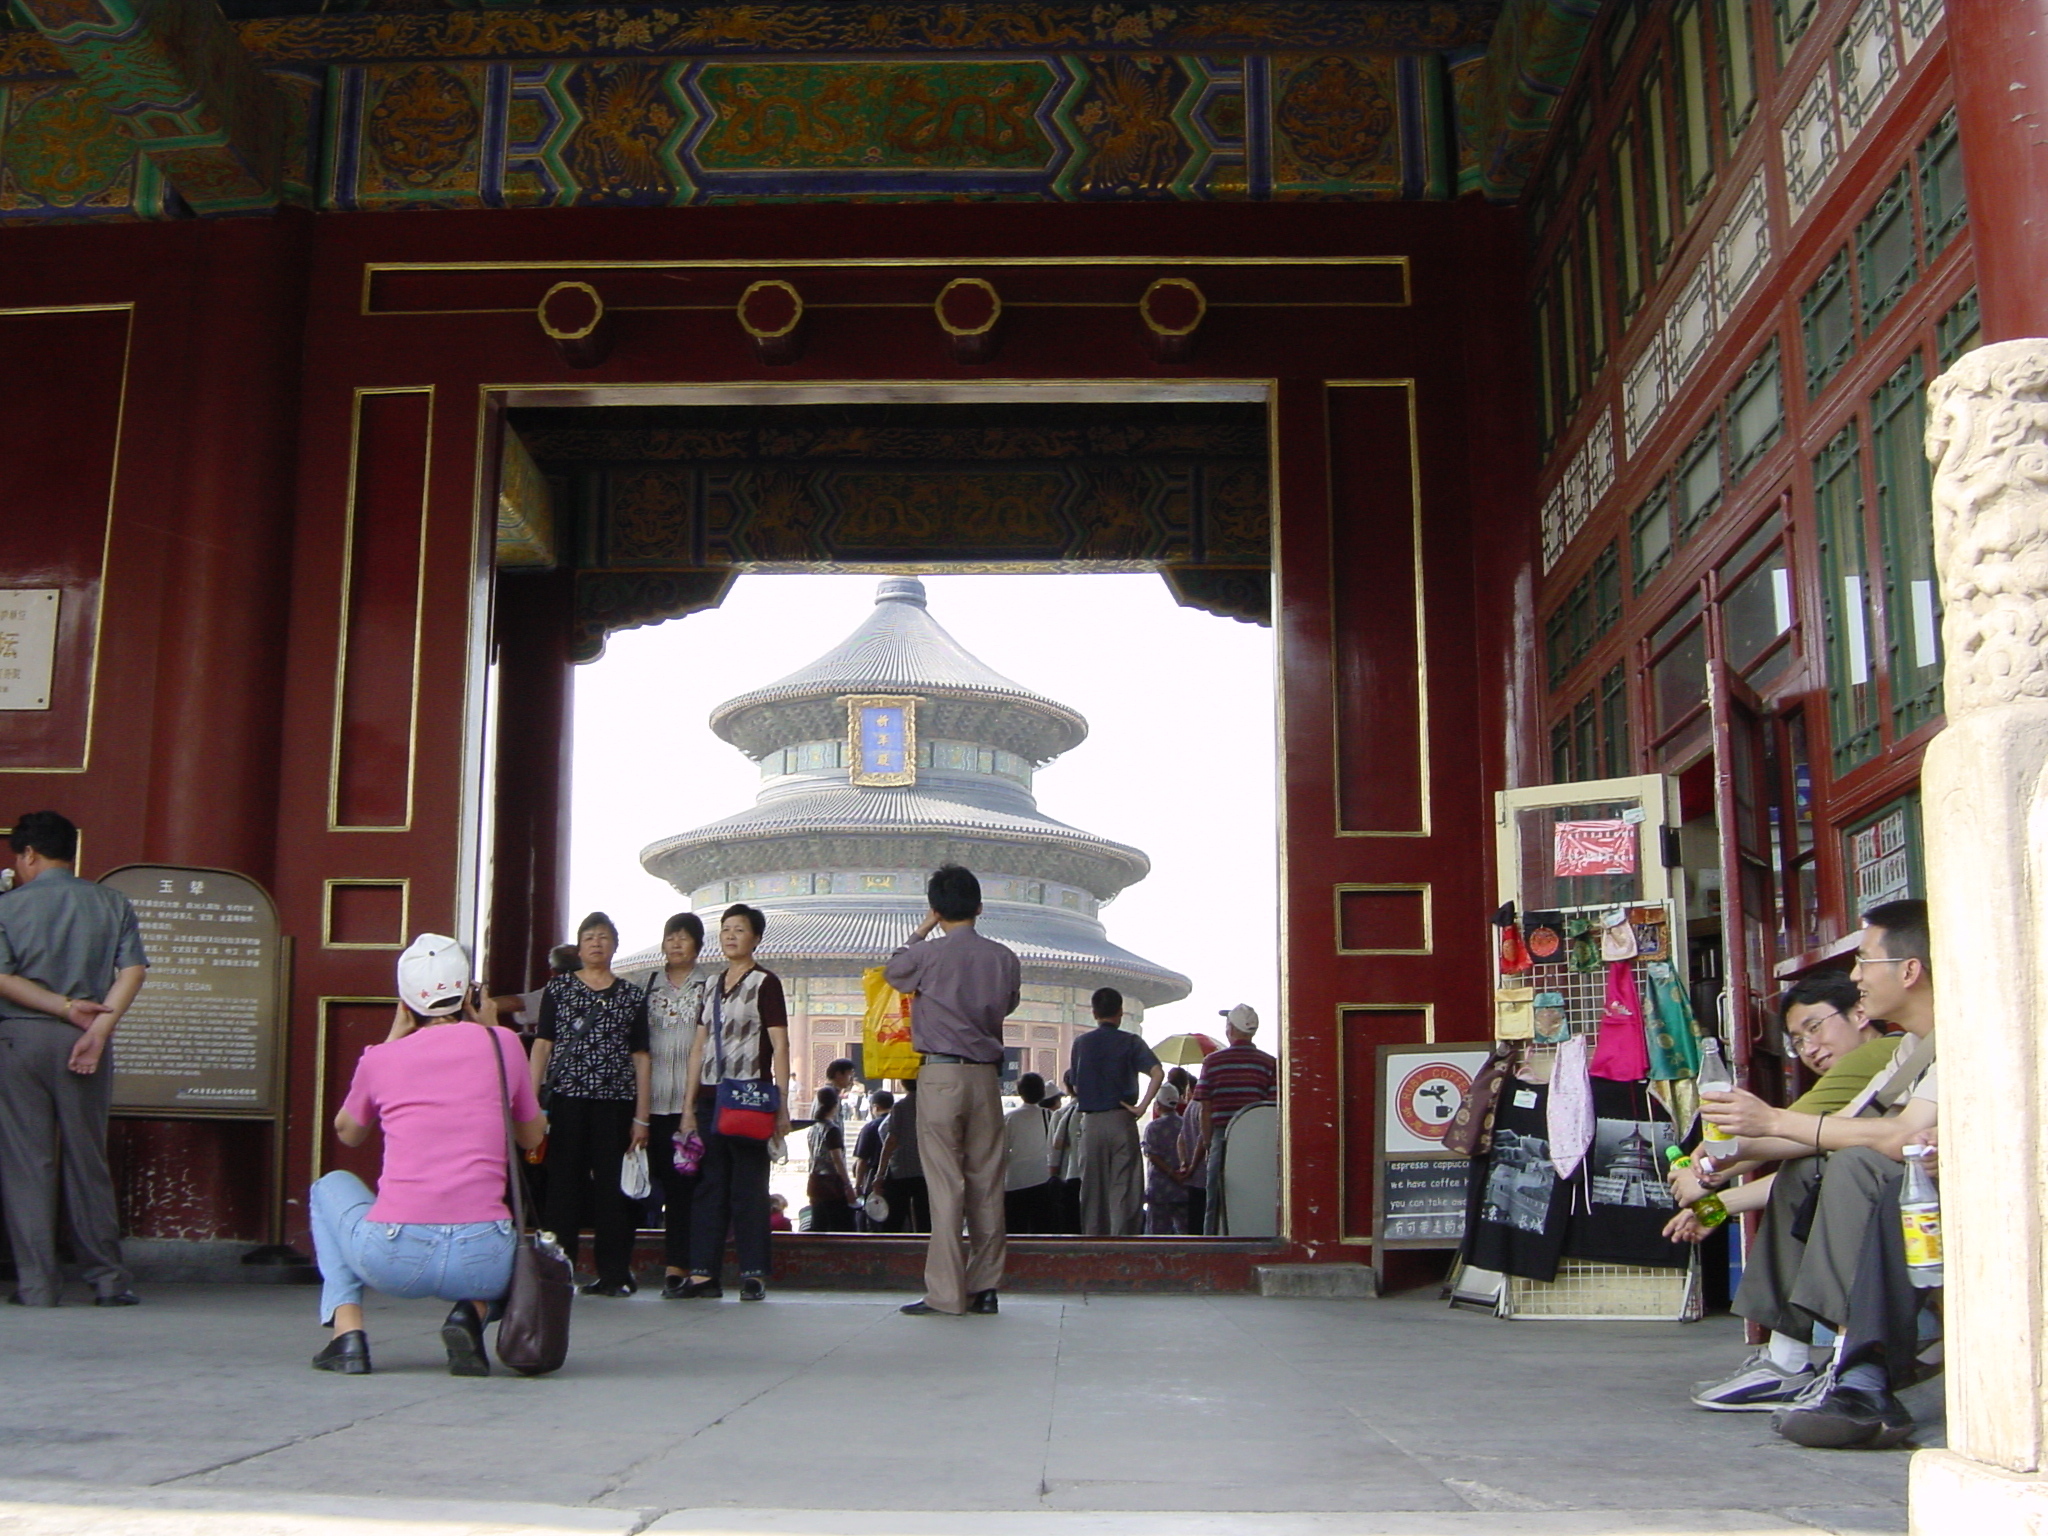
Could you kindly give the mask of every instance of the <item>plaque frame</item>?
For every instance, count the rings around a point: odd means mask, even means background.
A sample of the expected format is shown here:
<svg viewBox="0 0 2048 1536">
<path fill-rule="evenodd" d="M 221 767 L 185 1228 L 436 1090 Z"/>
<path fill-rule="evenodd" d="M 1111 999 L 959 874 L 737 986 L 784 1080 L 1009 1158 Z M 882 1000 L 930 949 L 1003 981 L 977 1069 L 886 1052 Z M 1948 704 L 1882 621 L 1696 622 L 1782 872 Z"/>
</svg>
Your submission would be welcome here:
<svg viewBox="0 0 2048 1536">
<path fill-rule="evenodd" d="M 916 712 L 920 699 L 915 696 L 887 695 L 846 696 L 849 780 L 852 785 L 863 787 L 908 787 L 917 782 Z M 863 711 L 878 708 L 901 709 L 903 720 L 902 768 L 898 770 L 872 770 L 867 767 L 862 725 Z"/>
</svg>

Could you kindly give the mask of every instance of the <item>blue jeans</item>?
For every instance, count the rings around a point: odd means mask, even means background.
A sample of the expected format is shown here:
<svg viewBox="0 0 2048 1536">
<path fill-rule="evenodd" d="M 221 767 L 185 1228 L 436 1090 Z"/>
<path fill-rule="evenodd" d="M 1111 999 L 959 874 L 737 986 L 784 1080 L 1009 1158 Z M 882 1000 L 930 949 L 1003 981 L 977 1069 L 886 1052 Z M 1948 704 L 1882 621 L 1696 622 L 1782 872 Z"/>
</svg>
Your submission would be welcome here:
<svg viewBox="0 0 2048 1536">
<path fill-rule="evenodd" d="M 330 1324 L 337 1306 L 359 1305 L 366 1286 L 393 1297 L 496 1301 L 504 1297 L 509 1287 L 517 1239 L 511 1221 L 439 1225 L 378 1223 L 366 1219 L 376 1196 L 352 1173 L 338 1171 L 323 1176 L 311 1188 L 310 1210 L 318 1264 L 322 1276 L 321 1323 Z"/>
</svg>

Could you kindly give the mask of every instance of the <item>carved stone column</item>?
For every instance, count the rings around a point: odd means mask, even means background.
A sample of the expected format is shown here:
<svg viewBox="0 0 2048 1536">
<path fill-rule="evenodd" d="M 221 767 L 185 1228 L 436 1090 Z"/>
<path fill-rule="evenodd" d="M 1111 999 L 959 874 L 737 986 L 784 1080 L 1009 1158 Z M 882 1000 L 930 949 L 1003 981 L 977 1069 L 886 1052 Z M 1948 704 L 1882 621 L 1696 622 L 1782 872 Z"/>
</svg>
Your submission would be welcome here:
<svg viewBox="0 0 2048 1536">
<path fill-rule="evenodd" d="M 1977 349 L 1933 384 L 1927 444 L 1934 472 L 1934 539 L 1944 602 L 1946 728 L 1926 750 L 1922 786 L 1942 1087 L 1940 1130 L 1946 1261 L 1947 1450 L 1919 1452 L 1912 1468 L 1912 1528 L 1917 1536 L 2038 1532 L 2048 1517 L 2048 1413 L 2048 1297 L 2042 1263 L 2048 1220 L 2043 1111 L 2048 1101 L 2048 1052 L 2040 1044 L 2048 993 L 2048 340 L 2018 340 Z"/>
</svg>

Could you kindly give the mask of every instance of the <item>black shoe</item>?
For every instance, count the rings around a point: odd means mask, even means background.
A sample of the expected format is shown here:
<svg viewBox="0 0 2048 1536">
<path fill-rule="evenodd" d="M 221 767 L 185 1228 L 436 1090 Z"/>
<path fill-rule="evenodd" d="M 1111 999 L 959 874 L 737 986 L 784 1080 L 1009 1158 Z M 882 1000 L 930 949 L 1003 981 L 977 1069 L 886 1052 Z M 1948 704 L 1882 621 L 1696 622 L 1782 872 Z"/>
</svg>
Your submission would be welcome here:
<svg viewBox="0 0 2048 1536">
<path fill-rule="evenodd" d="M 698 1280 L 690 1278 L 675 1293 L 676 1299 L 718 1299 L 722 1297 L 722 1285 L 715 1279 Z"/>
<path fill-rule="evenodd" d="M 370 1374 L 372 1367 L 365 1333 L 361 1330 L 352 1330 L 335 1336 L 311 1362 L 314 1369 L 342 1374 L 359 1375 Z"/>
<path fill-rule="evenodd" d="M 1915 1426 L 1911 1415 L 1891 1392 L 1837 1385 L 1807 1403 L 1781 1411 L 1773 1420 L 1774 1427 L 1787 1439 L 1810 1448 L 1853 1448 L 1892 1449 L 1906 1442 Z"/>
<path fill-rule="evenodd" d="M 637 1293 L 637 1284 L 629 1278 L 621 1281 L 594 1280 L 578 1287 L 582 1294 L 613 1298 L 629 1297 Z"/>
<path fill-rule="evenodd" d="M 970 1296 L 967 1309 L 969 1313 L 980 1315 L 995 1315 L 999 1313 L 998 1292 L 992 1288 L 974 1293 Z"/>
<path fill-rule="evenodd" d="M 484 1324 L 471 1303 L 464 1301 L 456 1303 L 442 1325 L 441 1336 L 447 1353 L 450 1375 L 466 1377 L 490 1376 L 491 1370 L 484 1342 Z"/>
<path fill-rule="evenodd" d="M 683 1299 L 688 1280 L 684 1275 L 671 1275 L 666 1278 L 661 1293 L 663 1299 Z"/>
<path fill-rule="evenodd" d="M 741 1286 L 741 1301 L 758 1302 L 765 1300 L 766 1293 L 765 1284 L 762 1278 L 757 1276 L 743 1276 Z"/>
<path fill-rule="evenodd" d="M 142 1299 L 130 1290 L 108 1295 L 102 1295 L 95 1298 L 94 1305 L 98 1307 L 126 1307 L 139 1305 Z"/>
<path fill-rule="evenodd" d="M 921 1300 L 901 1306 L 899 1310 L 903 1315 L 914 1316 L 952 1316 L 957 1314 L 950 1314 L 932 1306 L 925 1300 Z"/>
</svg>

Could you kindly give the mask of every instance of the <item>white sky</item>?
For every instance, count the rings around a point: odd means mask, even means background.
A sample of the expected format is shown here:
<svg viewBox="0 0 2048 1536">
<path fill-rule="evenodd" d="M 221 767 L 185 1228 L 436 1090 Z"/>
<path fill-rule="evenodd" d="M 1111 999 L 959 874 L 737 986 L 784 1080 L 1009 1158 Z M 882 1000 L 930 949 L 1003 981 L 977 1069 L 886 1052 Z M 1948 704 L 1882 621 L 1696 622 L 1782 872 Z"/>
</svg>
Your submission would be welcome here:
<svg viewBox="0 0 2048 1536">
<path fill-rule="evenodd" d="M 1217 1010 L 1250 1001 L 1266 1022 L 1277 1019 L 1277 834 L 1272 631 L 1178 606 L 1157 574 L 1108 575 L 925 576 L 931 615 L 984 663 L 1022 685 L 1079 709 L 1091 724 L 1089 739 L 1035 776 L 1039 808 L 1059 821 L 1145 850 L 1153 871 L 1102 911 L 1112 941 L 1190 977 L 1195 987 L 1187 1001 L 1149 1010 L 1144 1031 L 1154 1041 L 1185 1029 L 1221 1034 Z M 716 704 L 792 672 L 838 644 L 872 609 L 877 575 L 743 575 L 718 610 L 612 636 L 601 661 L 576 669 L 570 920 L 602 908 L 620 925 L 623 952 L 650 947 L 683 898 L 639 867 L 638 852 L 653 841 L 745 809 L 758 792 L 758 767 L 707 728 Z"/>
</svg>

